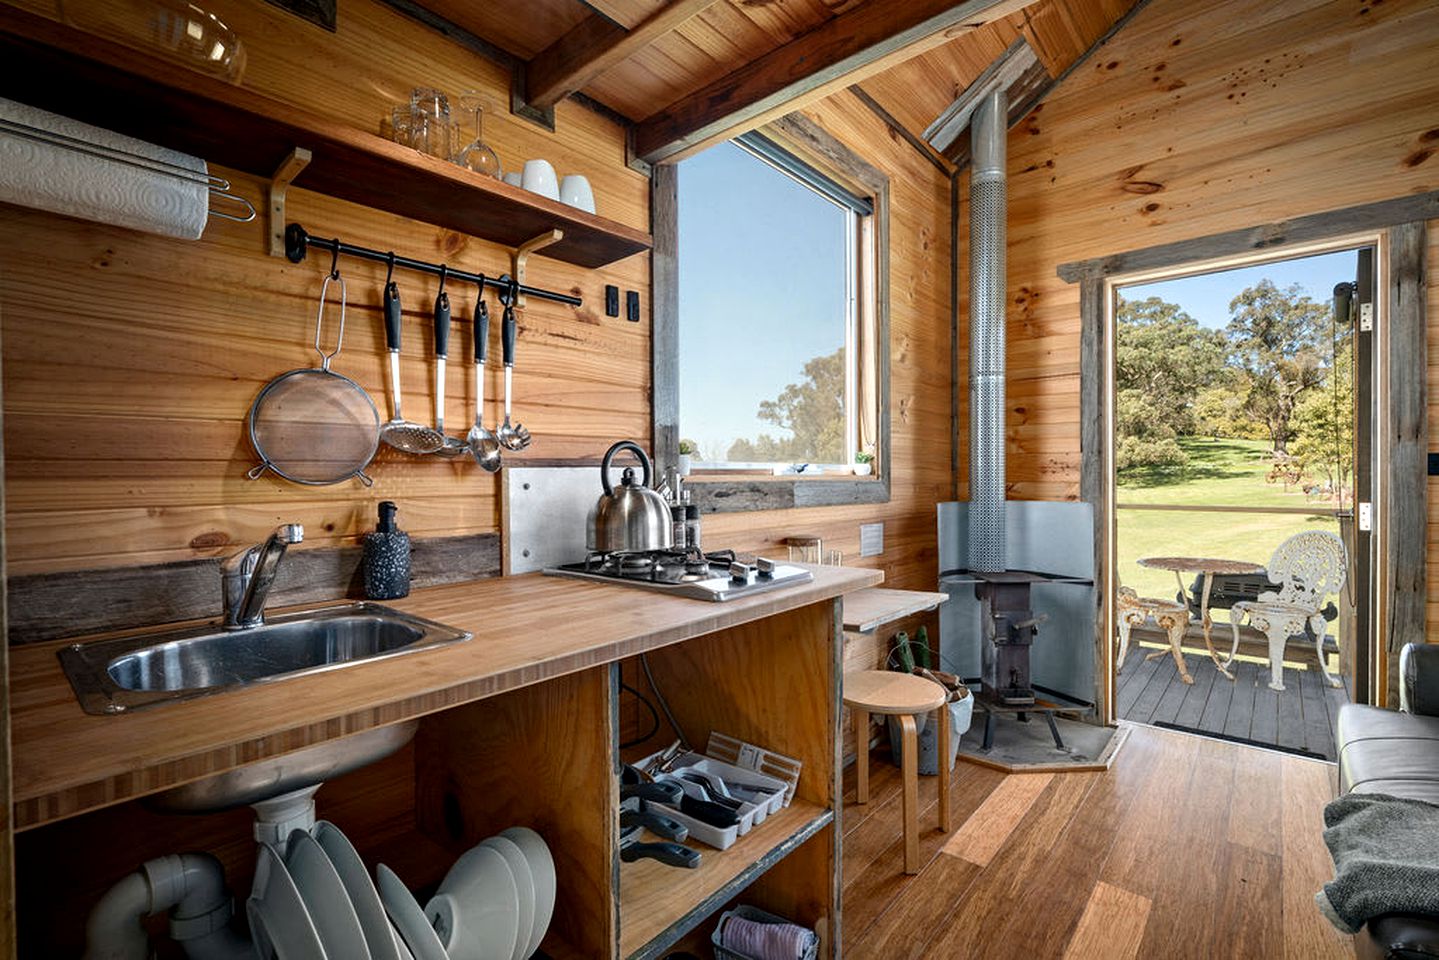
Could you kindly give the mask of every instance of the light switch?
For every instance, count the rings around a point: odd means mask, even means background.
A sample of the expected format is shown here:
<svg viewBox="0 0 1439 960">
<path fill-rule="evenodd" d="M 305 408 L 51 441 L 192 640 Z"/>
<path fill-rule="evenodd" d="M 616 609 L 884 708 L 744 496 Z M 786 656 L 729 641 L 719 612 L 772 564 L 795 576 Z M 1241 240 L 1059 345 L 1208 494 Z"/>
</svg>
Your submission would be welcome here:
<svg viewBox="0 0 1439 960">
<path fill-rule="evenodd" d="M 884 524 L 880 523 L 860 524 L 860 557 L 880 556 L 884 551 Z"/>
</svg>

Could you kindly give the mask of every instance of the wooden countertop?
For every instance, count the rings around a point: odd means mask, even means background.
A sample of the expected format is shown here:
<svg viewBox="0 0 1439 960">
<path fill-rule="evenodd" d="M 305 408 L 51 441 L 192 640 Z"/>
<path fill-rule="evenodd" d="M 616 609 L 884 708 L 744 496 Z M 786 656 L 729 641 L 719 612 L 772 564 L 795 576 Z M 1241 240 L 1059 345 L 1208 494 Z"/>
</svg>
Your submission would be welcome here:
<svg viewBox="0 0 1439 960">
<path fill-rule="evenodd" d="M 882 573 L 873 570 L 816 566 L 812 583 L 722 603 L 668 597 L 655 592 L 533 574 L 424 589 L 386 605 L 472 632 L 472 640 L 389 659 L 114 716 L 94 716 L 83 713 L 55 654 L 69 640 L 14 647 L 9 651 L 15 829 L 23 829 L 152 792 L 306 746 L 419 716 L 835 597 L 882 582 Z"/>
<path fill-rule="evenodd" d="M 949 600 L 947 593 L 888 589 L 875 587 L 858 591 L 845 596 L 843 614 L 845 630 L 864 633 L 872 631 L 884 624 L 920 612 L 934 609 Z"/>
</svg>

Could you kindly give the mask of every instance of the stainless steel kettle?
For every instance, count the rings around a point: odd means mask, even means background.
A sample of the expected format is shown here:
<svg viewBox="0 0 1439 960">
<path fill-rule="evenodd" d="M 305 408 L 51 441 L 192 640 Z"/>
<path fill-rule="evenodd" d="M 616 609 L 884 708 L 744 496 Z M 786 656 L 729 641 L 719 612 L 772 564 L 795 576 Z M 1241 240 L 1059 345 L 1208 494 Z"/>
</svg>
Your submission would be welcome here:
<svg viewBox="0 0 1439 960">
<path fill-rule="evenodd" d="M 608 553 L 625 553 L 669 549 L 672 545 L 671 511 L 662 496 L 650 487 L 653 469 L 651 459 L 637 443 L 626 440 L 614 444 L 605 454 L 601 469 L 601 480 L 604 492 L 589 516 L 588 548 L 591 552 Z M 614 455 L 624 450 L 630 450 L 639 458 L 643 471 L 643 480 L 636 484 L 633 467 L 625 467 L 619 488 L 613 487 L 608 476 Z"/>
</svg>

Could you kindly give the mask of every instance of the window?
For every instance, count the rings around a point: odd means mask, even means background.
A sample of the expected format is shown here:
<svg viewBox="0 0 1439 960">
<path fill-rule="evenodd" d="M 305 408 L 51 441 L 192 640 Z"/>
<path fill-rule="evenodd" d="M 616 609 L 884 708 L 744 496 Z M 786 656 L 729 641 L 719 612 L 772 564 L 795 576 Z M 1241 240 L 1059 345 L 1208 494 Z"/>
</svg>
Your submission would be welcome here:
<svg viewBox="0 0 1439 960">
<path fill-rule="evenodd" d="M 678 435 L 688 451 L 695 479 L 741 475 L 854 476 L 857 453 L 868 463 L 879 448 L 875 315 L 874 200 L 801 160 L 769 138 L 752 132 L 679 163 L 677 207 L 678 265 Z"/>
</svg>

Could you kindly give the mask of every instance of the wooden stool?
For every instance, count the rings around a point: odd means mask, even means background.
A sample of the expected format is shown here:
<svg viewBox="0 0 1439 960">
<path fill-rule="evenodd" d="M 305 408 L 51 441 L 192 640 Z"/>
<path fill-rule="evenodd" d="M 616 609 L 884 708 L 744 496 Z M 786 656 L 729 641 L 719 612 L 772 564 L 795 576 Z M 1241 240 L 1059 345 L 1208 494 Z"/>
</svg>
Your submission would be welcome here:
<svg viewBox="0 0 1439 960">
<path fill-rule="evenodd" d="M 868 670 L 845 674 L 843 700 L 853 713 L 857 752 L 857 803 L 864 804 L 868 799 L 868 761 L 870 716 L 874 714 L 898 716 L 902 731 L 902 754 L 904 869 L 907 874 L 919 873 L 917 806 L 918 802 L 917 731 L 914 716 L 938 710 L 939 829 L 946 833 L 951 832 L 950 773 L 948 766 L 950 739 L 950 716 L 947 708 L 948 692 L 940 685 L 922 677 L 890 671 Z"/>
</svg>

